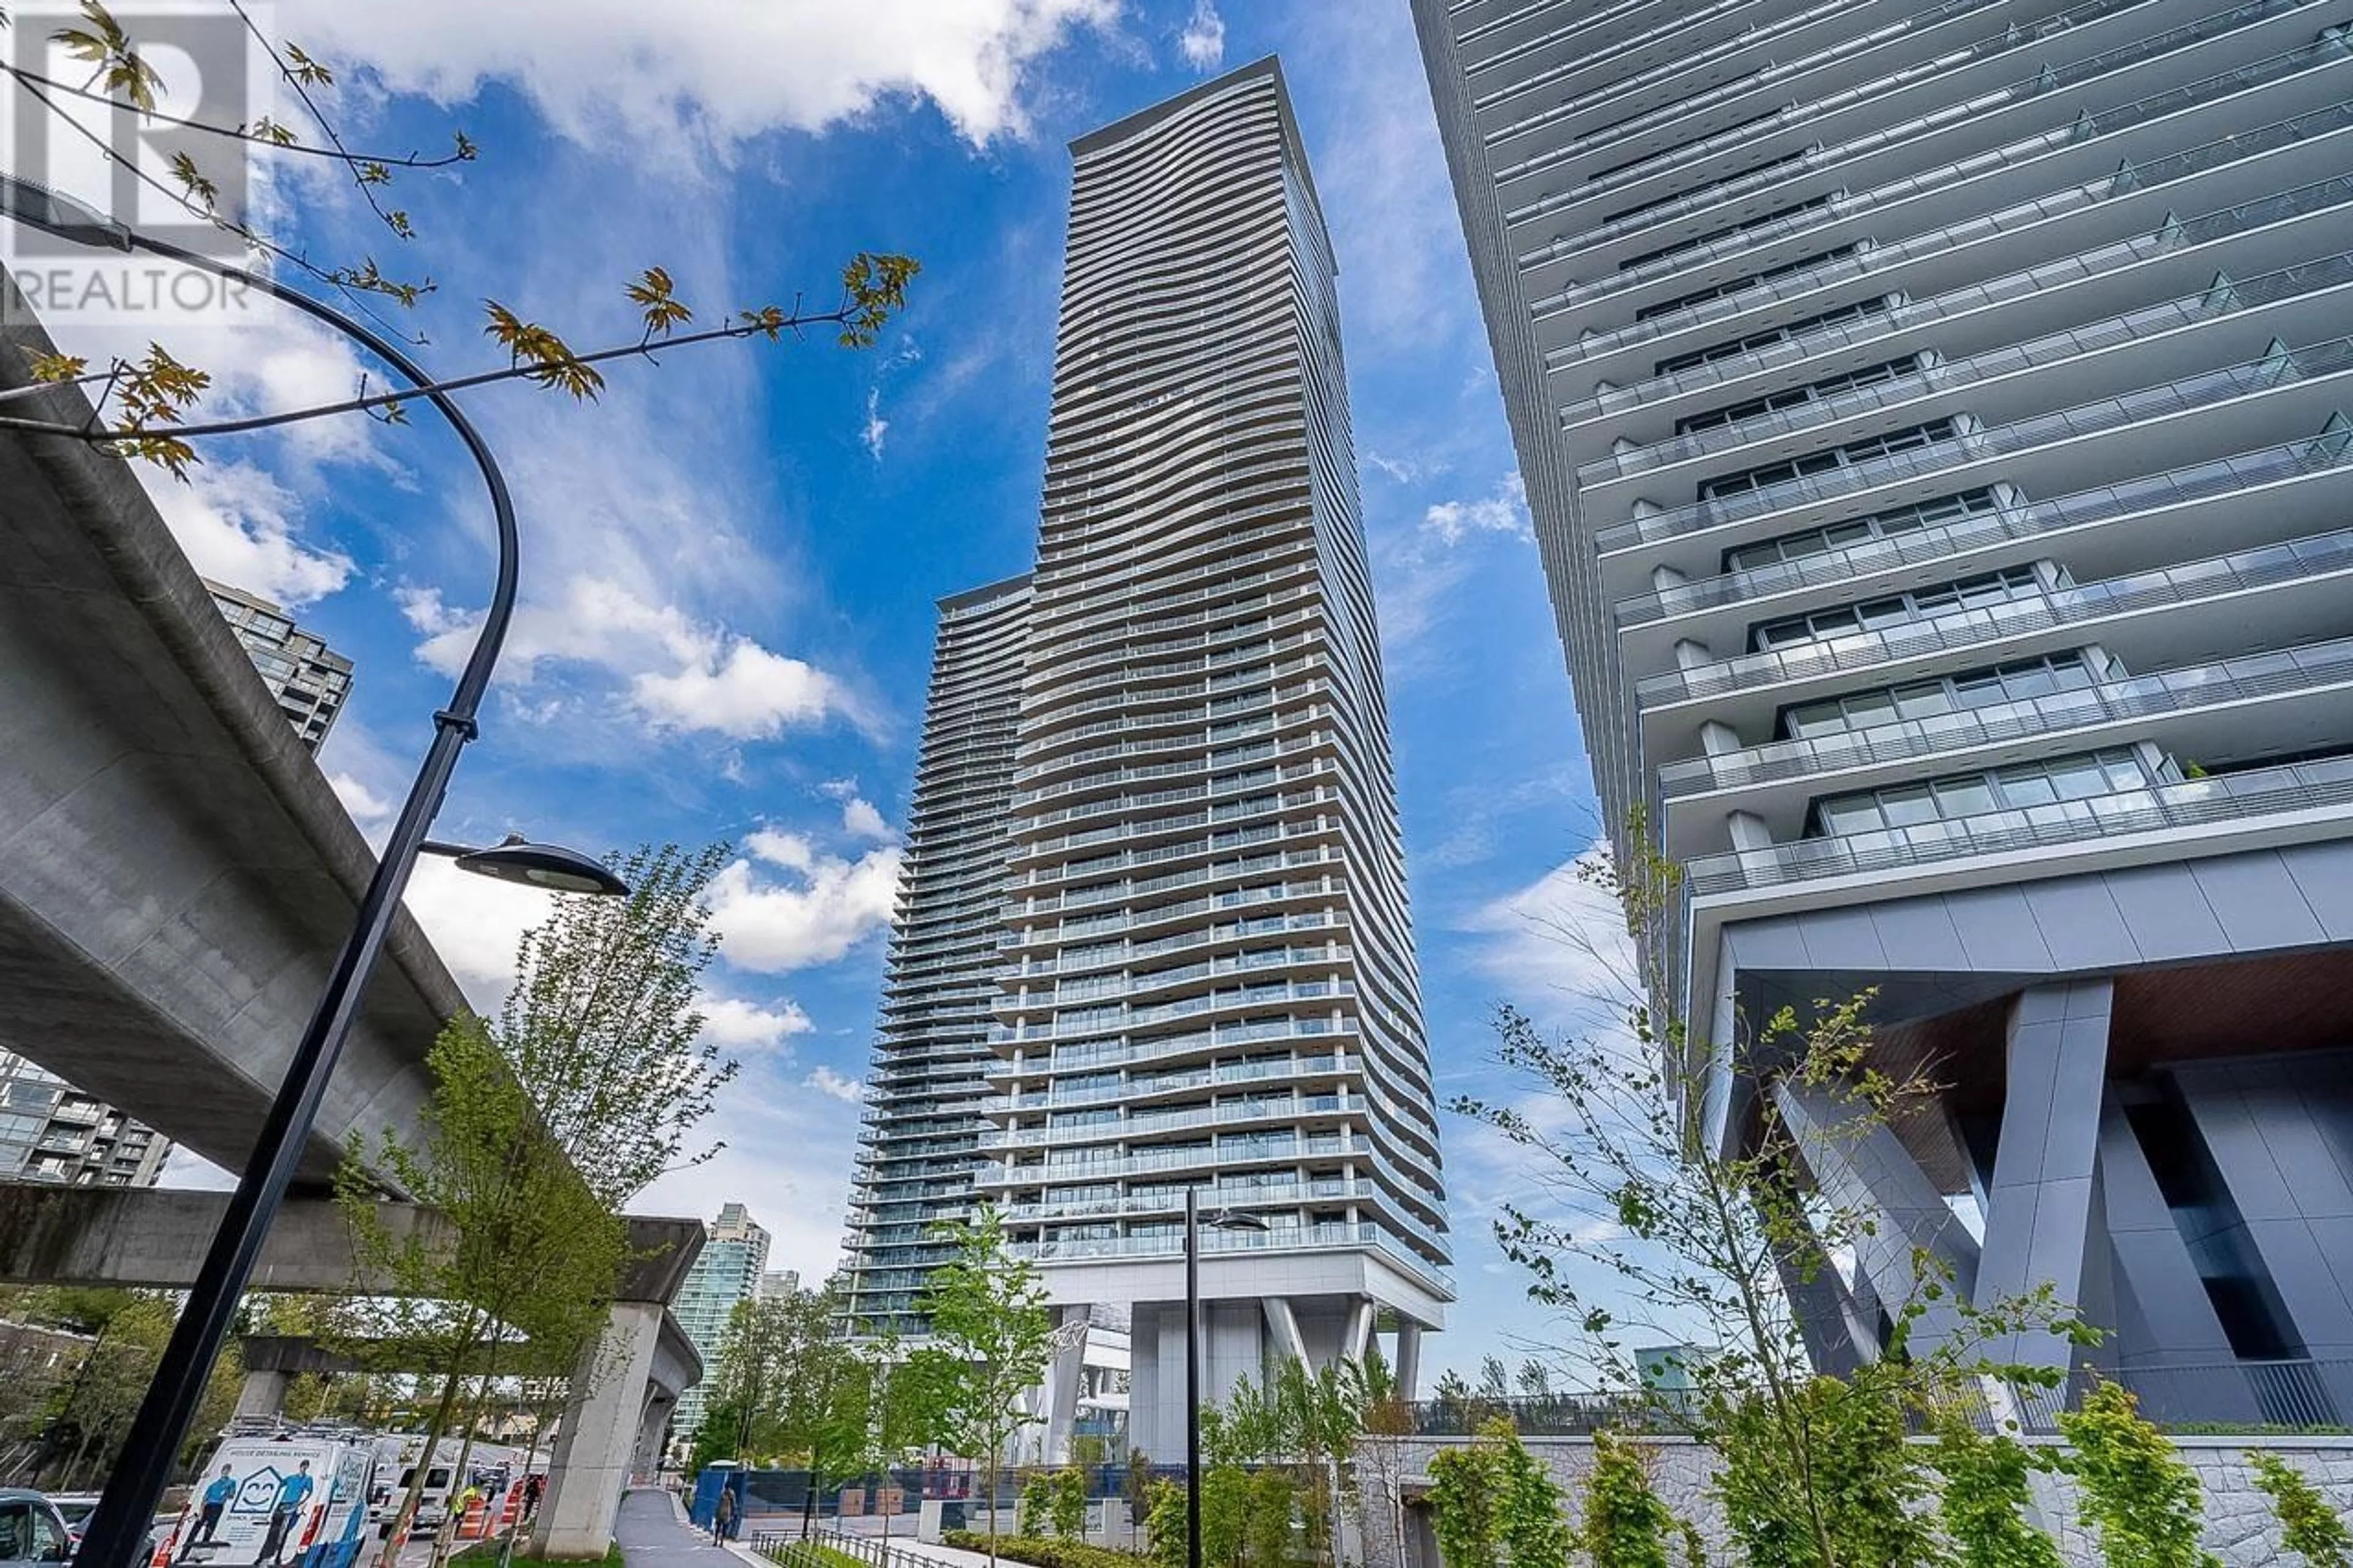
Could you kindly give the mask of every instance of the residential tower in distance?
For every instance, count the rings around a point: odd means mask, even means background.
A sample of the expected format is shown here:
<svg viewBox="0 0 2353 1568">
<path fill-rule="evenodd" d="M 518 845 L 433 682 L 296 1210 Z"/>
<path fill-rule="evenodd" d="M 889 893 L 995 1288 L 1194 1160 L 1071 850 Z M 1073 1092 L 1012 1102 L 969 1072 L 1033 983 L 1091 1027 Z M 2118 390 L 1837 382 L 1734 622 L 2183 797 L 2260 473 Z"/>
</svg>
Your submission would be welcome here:
<svg viewBox="0 0 2353 1568">
<path fill-rule="evenodd" d="M 672 1431 L 681 1437 L 692 1436 L 702 1420 L 711 1383 L 716 1375 L 720 1345 L 738 1303 L 758 1298 L 771 1239 L 741 1203 L 723 1204 L 672 1305 L 672 1312 L 704 1363 L 704 1381 L 682 1393 L 672 1418 Z"/>
<path fill-rule="evenodd" d="M 1794 0 L 1413 0 L 1434 99 L 1598 784 L 1620 853 L 1661 852 L 1683 866 L 1686 900 L 1660 935 L 1676 1008 L 1714 1042 L 1782 1005 L 1873 988 L 1878 1048 L 1949 1080 L 1939 1111 L 1859 1146 L 1820 1131 L 1829 1107 L 1791 1081 L 1709 1081 L 1698 1109 L 1704 1135 L 1733 1139 L 1765 1100 L 1801 1136 L 1811 1178 L 1883 1221 L 1852 1269 L 1790 1280 L 1819 1363 L 1833 1370 L 1880 1352 L 1925 1247 L 1980 1302 L 2050 1283 L 2114 1335 L 2095 1351 L 2038 1336 L 2017 1357 L 2124 1377 L 2159 1419 L 2337 1424 L 2353 1415 L 2353 0 L 1958 0 L 1913 6 Z"/>
<path fill-rule="evenodd" d="M 1160 1459 L 1184 1451 L 1184 1215 L 1187 1192 L 1234 1224 L 1204 1234 L 1205 1391 L 1213 1398 L 1289 1356 L 1322 1364 L 1366 1352 L 1380 1317 L 1398 1331 L 1393 1354 L 1409 1388 L 1422 1331 L 1440 1326 L 1451 1292 L 1437 1125 L 1413 955 L 1374 607 L 1360 520 L 1331 249 L 1281 70 L 1263 60 L 1078 141 L 1038 560 L 1029 578 L 945 602 L 907 880 L 877 1058 L 870 1159 L 853 1203 L 853 1288 L 869 1301 L 912 1290 L 930 1257 L 886 1197 L 955 1214 L 973 1200 L 948 1174 L 977 1164 L 977 1196 L 1003 1209 L 1014 1244 L 1040 1265 L 1064 1332 L 1040 1405 L 1046 1459 L 1060 1460 L 1087 1405 L 1106 1405 L 1103 1361 L 1088 1348 L 1129 1324 L 1130 1444 Z M 988 699 L 944 702 L 948 677 Z"/>
<path fill-rule="evenodd" d="M 206 586 L 303 744 L 314 752 L 320 749 L 349 694 L 353 666 L 350 659 L 331 650 L 321 637 L 300 627 L 280 606 L 263 597 L 206 579 Z"/>
</svg>

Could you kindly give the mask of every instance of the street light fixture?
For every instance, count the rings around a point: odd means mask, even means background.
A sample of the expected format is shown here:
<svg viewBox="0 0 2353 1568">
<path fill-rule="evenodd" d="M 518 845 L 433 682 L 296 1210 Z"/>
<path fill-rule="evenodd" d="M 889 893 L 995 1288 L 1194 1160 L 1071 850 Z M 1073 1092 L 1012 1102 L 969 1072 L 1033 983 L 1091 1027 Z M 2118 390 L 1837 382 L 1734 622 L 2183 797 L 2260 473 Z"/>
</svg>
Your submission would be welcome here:
<svg viewBox="0 0 2353 1568">
<path fill-rule="evenodd" d="M 448 422 L 477 465 L 491 493 L 499 550 L 495 585 L 473 648 L 447 707 L 434 714 L 435 736 L 393 827 L 339 952 L 135 1417 L 76 1559 L 87 1568 L 133 1568 L 205 1390 L 209 1373 L 296 1168 L 419 853 L 452 854 L 466 869 L 553 890 L 613 895 L 628 890 L 617 879 L 574 852 L 514 840 L 479 851 L 429 843 L 427 837 L 463 746 L 479 735 L 477 714 L 512 618 L 518 577 L 518 531 L 511 494 L 487 444 L 454 401 L 394 342 L 322 302 L 268 277 L 139 233 L 102 213 L 31 183 L 0 174 L 0 214 L 74 243 L 157 256 L 248 286 L 320 321 L 354 341 L 406 382 Z"/>
<path fill-rule="evenodd" d="M 1199 1279 L 1200 1231 L 1204 1224 L 1219 1230 L 1268 1232 L 1271 1226 L 1259 1215 L 1224 1208 L 1204 1218 L 1198 1210 L 1198 1187 L 1187 1188 L 1185 1245 L 1187 1303 L 1187 1510 L 1188 1568 L 1202 1568 L 1200 1435 L 1202 1337 L 1200 1322 Z"/>
<path fill-rule="evenodd" d="M 629 886 L 601 862 L 583 853 L 556 846 L 534 844 L 512 832 L 496 846 L 478 849 L 430 840 L 418 844 L 418 852 L 453 859 L 460 870 L 545 891 L 626 897 Z"/>
</svg>

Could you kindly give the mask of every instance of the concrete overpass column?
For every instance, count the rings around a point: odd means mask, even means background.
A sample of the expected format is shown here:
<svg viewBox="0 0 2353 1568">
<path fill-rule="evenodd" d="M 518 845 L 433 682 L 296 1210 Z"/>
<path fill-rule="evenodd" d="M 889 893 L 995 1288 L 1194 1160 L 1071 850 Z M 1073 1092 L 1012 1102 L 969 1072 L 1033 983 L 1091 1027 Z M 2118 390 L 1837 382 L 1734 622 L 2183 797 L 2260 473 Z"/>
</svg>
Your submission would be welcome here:
<svg viewBox="0 0 2353 1568">
<path fill-rule="evenodd" d="M 551 1459 L 549 1486 L 538 1515 L 532 1549 L 536 1556 L 564 1558 L 602 1558 L 611 1543 L 619 1501 L 639 1443 L 649 1380 L 652 1373 L 666 1310 L 659 1302 L 621 1301 L 613 1305 L 604 1336 L 584 1352 L 574 1372 L 572 1393 Z"/>
<path fill-rule="evenodd" d="M 1060 1465 L 1068 1463 L 1084 1368 L 1084 1353 L 1088 1338 L 1089 1306 L 1062 1307 L 1043 1394 L 1044 1427 L 1040 1458 L 1044 1464 Z"/>
<path fill-rule="evenodd" d="M 234 1414 L 236 1417 L 273 1417 L 281 1415 L 293 1378 L 291 1372 L 269 1369 L 257 1369 L 245 1372 Z"/>
</svg>

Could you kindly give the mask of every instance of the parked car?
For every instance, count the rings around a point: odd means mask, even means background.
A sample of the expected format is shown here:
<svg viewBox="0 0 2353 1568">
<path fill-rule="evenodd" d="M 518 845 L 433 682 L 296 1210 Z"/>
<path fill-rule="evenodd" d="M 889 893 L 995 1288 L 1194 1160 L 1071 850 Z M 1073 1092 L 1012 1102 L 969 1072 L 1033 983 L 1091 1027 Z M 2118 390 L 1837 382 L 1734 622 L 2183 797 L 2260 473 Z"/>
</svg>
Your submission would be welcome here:
<svg viewBox="0 0 2353 1568">
<path fill-rule="evenodd" d="M 47 1498 L 66 1522 L 74 1552 L 78 1555 L 100 1497 L 98 1493 L 52 1493 Z M 152 1557 L 156 1543 L 176 1521 L 177 1514 L 175 1510 L 157 1515 L 152 1520 L 147 1540 L 145 1555 Z"/>
<path fill-rule="evenodd" d="M 0 1489 L 0 1565 L 61 1563 L 70 1561 L 75 1543 L 63 1516 L 55 1504 L 41 1492 L 23 1489 Z"/>
</svg>

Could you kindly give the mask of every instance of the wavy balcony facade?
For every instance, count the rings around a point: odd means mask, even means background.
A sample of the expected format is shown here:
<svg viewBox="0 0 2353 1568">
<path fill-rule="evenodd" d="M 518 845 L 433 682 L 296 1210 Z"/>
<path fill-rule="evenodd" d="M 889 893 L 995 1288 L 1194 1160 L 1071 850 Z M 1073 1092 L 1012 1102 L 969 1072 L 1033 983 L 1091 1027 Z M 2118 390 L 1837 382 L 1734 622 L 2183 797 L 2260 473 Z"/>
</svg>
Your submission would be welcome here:
<svg viewBox="0 0 2353 1568">
<path fill-rule="evenodd" d="M 848 1223 L 848 1310 L 853 1321 L 880 1329 L 916 1330 L 915 1298 L 923 1276 L 943 1255 L 931 1226 L 970 1212 L 986 1122 L 980 1112 L 990 1064 L 1006 872 L 1005 810 L 1011 791 L 1029 593 L 1028 578 L 1018 578 L 942 600 L 901 895 L 870 1071 L 865 1128 L 858 1152 Z"/>
<path fill-rule="evenodd" d="M 1394 1325 L 1405 1362 L 1452 1298 L 1438 1127 L 1416 975 L 1370 575 L 1362 531 L 1331 247 L 1281 70 L 1269 59 L 1078 141 L 1037 560 L 981 666 L 963 668 L 963 621 L 944 620 L 912 844 L 852 1224 L 888 1301 L 920 1283 L 926 1205 L 997 1205 L 1013 1245 L 1036 1261 L 1065 1322 L 1125 1310 L 1132 1327 L 1130 1442 L 1158 1457 L 1182 1450 L 1181 1215 L 1188 1191 L 1266 1228 L 1226 1233 L 1203 1259 L 1213 1394 L 1293 1354 L 1321 1363 L 1365 1352 L 1377 1316 Z M 1060 1365 L 1039 1394 L 1044 1459 L 1067 1451 L 1070 1373 Z"/>
<path fill-rule="evenodd" d="M 2353 1343 L 2353 1311 L 2277 1236 L 2353 1220 L 2353 1192 L 2339 1179 L 2261 1179 L 2312 1126 L 2337 1127 L 2353 1056 L 2353 906 L 2338 910 L 2353 820 L 2353 341 L 2341 336 L 2353 286 L 2353 0 L 1411 0 L 1598 791 L 1620 855 L 1661 853 L 1683 866 L 1683 902 L 1658 934 L 1664 1005 L 1720 1043 L 1764 1010 L 1873 984 L 1883 1033 L 1957 1068 L 1943 1127 L 1869 1173 L 1810 1148 L 1817 1182 L 1882 1198 L 1927 1184 L 1978 1215 L 1949 1258 L 1983 1297 L 2050 1281 L 2113 1329 L 2119 1359 L 2329 1357 Z M 1910 1285 L 1863 1262 L 1800 1304 L 1818 1360 L 1852 1363 Z M 1684 1102 L 1708 1136 L 1733 1138 L 1760 1095 L 1802 1124 L 1804 1089 L 1713 1075 Z M 2154 1241 L 2102 1267 L 2103 1224 Z M 2071 1350 L 2040 1340 L 2019 1348 L 2057 1368 Z"/>
</svg>

